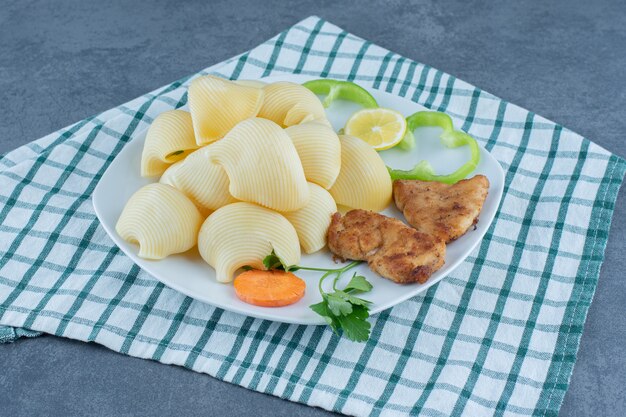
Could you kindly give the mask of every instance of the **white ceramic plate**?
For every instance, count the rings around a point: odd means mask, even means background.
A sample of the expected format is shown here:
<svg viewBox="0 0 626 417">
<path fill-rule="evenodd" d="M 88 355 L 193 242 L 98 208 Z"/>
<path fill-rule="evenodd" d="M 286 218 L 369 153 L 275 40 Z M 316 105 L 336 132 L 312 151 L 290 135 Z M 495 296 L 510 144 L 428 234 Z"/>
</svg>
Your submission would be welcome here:
<svg viewBox="0 0 626 417">
<path fill-rule="evenodd" d="M 95 211 L 101 223 L 114 242 L 140 267 L 166 285 L 190 297 L 224 309 L 255 317 L 282 322 L 313 325 L 324 324 L 324 320 L 310 309 L 309 305 L 319 302 L 321 298 L 317 290 L 319 272 L 298 271 L 298 275 L 307 282 L 307 290 L 303 299 L 291 306 L 276 308 L 263 308 L 244 303 L 237 298 L 231 284 L 220 284 L 215 279 L 214 270 L 201 259 L 196 249 L 158 261 L 145 260 L 137 256 L 138 247 L 121 239 L 115 231 L 115 225 L 127 201 L 133 193 L 143 186 L 157 180 L 141 178 L 140 173 L 140 161 L 146 130 L 136 134 L 111 164 L 95 189 L 93 199 Z M 481 161 L 475 172 L 486 175 L 490 181 L 490 189 L 476 228 L 448 246 L 444 267 L 438 271 L 424 284 L 399 285 L 380 277 L 363 264 L 354 269 L 368 278 L 373 285 L 373 290 L 364 297 L 372 301 L 371 310 L 372 314 L 389 308 L 427 290 L 454 270 L 480 242 L 493 219 L 503 193 L 504 175 L 499 163 L 485 150 L 481 148 Z M 417 147 L 408 152 L 393 149 L 379 153 L 387 164 L 395 168 L 407 169 L 422 159 L 429 159 L 437 172 L 451 172 L 468 158 L 469 150 L 465 147 L 452 150 L 443 148 L 438 139 L 438 129 L 424 128 L 416 132 Z M 407 116 L 425 108 L 404 98 L 376 90 L 370 90 L 381 106 L 395 109 Z M 360 107 L 348 102 L 336 102 L 327 110 L 328 118 L 337 130 L 343 126 L 350 115 Z M 302 256 L 300 265 L 330 268 L 336 267 L 328 251 L 322 251 L 315 254 Z M 292 74 L 262 79 L 269 82 L 288 81 L 301 83 L 311 78 Z M 402 214 L 392 205 L 383 214 L 403 219 Z"/>
</svg>

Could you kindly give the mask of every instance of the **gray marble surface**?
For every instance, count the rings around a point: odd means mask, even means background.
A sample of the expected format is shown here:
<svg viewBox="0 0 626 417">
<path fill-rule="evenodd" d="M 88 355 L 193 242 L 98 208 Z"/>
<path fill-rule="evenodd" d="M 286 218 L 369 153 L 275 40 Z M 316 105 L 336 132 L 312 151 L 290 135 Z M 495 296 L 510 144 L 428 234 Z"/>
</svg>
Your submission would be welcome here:
<svg viewBox="0 0 626 417">
<path fill-rule="evenodd" d="M 505 7 L 500 3 L 455 1 L 410 3 L 398 0 L 373 3 L 353 1 L 236 2 L 226 1 L 205 2 L 147 1 L 139 2 L 19 1 L 0 0 L 0 152 L 5 152 L 69 124 L 116 105 L 252 47 L 313 13 L 391 50 L 447 72 L 575 130 L 621 156 L 626 156 L 624 109 L 626 105 L 626 6 L 619 0 L 548 2 L 516 2 Z M 321 416 L 330 413 L 250 391 L 184 369 L 120 355 L 99 346 L 50 337 L 43 337 L 0 346 L 0 414 L 8 416 L 202 415 Z M 561 416 L 623 416 L 626 409 L 626 322 L 625 237 L 626 200 L 622 192 L 618 202 L 598 288 L 589 313 L 572 382 L 561 411 Z"/>
</svg>

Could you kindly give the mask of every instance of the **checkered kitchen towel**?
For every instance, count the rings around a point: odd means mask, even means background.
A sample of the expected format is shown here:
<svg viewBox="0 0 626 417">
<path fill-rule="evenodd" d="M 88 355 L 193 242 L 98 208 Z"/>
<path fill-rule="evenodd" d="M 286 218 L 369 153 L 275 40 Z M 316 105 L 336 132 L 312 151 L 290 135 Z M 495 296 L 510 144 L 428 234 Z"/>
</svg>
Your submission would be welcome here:
<svg viewBox="0 0 626 417">
<path fill-rule="evenodd" d="M 371 340 L 362 345 L 337 337 L 326 327 L 288 325 L 241 316 L 192 300 L 166 287 L 141 270 L 115 247 L 97 221 L 89 198 L 103 172 L 135 132 L 148 126 L 158 113 L 184 105 L 189 77 L 43 138 L 0 157 L 0 324 L 95 342 L 122 353 L 184 366 L 258 391 L 352 415 L 390 415 L 422 413 L 429 416 L 468 415 L 556 415 L 569 382 L 585 318 L 597 283 L 615 200 L 626 166 L 623 160 L 566 129 L 433 68 L 409 60 L 352 35 L 313 16 L 250 51 L 204 71 L 235 79 L 290 73 L 355 80 L 363 85 L 400 95 L 433 109 L 447 112 L 498 159 L 506 171 L 505 193 L 499 214 L 481 244 L 455 272 L 422 295 L 374 316 Z"/>
</svg>

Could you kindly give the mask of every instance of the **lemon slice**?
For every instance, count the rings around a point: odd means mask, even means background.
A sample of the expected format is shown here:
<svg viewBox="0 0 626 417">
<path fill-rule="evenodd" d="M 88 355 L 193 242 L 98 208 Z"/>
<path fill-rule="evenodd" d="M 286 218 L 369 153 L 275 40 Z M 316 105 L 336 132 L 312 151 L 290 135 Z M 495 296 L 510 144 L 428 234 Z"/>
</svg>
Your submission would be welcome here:
<svg viewBox="0 0 626 417">
<path fill-rule="evenodd" d="M 368 143 L 377 151 L 388 149 L 402 141 L 407 129 L 407 123 L 405 117 L 398 112 L 390 109 L 382 108 L 375 108 L 373 109 L 363 109 L 353 114 L 347 122 L 344 129 L 345 134 L 357 137 Z"/>
</svg>

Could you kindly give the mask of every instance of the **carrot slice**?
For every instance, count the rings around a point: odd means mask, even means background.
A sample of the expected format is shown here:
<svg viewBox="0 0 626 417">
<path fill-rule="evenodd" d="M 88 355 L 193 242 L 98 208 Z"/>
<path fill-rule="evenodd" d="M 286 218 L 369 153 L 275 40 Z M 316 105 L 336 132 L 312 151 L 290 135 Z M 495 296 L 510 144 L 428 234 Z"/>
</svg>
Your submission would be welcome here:
<svg viewBox="0 0 626 417">
<path fill-rule="evenodd" d="M 235 292 L 240 299 L 245 302 L 251 304 L 264 307 L 277 307 L 286 306 L 294 303 L 301 299 L 304 295 L 306 285 L 304 281 L 292 273 L 283 271 L 273 270 L 251 270 L 242 273 L 235 278 L 234 283 Z"/>
</svg>

